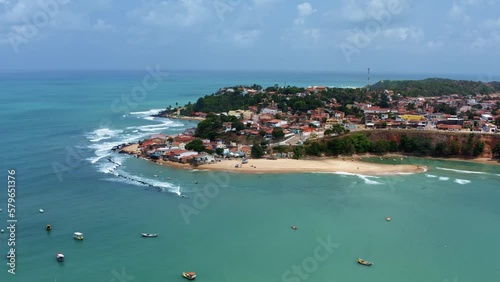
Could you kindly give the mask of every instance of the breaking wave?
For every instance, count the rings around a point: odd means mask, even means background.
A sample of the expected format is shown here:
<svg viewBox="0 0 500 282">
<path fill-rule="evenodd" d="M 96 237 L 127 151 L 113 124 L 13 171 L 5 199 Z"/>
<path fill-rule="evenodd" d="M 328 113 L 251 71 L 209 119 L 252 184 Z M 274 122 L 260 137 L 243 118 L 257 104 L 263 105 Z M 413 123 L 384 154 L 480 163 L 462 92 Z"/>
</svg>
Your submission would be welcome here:
<svg viewBox="0 0 500 282">
<path fill-rule="evenodd" d="M 462 185 L 468 184 L 472 181 L 468 180 L 460 179 L 455 179 L 454 183 L 455 182 Z"/>
</svg>

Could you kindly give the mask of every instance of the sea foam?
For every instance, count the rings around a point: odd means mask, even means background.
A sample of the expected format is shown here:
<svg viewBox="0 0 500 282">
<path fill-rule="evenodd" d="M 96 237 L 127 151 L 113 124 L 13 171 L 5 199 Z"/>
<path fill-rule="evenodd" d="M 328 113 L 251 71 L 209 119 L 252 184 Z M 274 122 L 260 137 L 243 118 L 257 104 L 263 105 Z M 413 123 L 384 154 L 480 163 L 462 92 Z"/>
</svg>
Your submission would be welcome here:
<svg viewBox="0 0 500 282">
<path fill-rule="evenodd" d="M 451 171 L 459 173 L 472 174 L 487 174 L 489 173 L 476 171 L 461 170 L 446 168 L 437 167 L 436 169 L 448 171 Z"/>
<path fill-rule="evenodd" d="M 368 176 L 360 174 L 357 174 L 345 172 L 335 172 L 333 173 L 339 175 L 352 176 L 356 176 L 363 180 L 366 184 L 373 185 L 381 185 L 382 183 L 369 179 L 372 178 L 378 179 L 380 177 L 372 176 Z"/>
<path fill-rule="evenodd" d="M 460 179 L 455 179 L 454 183 L 455 182 L 462 185 L 468 184 L 472 181 L 468 180 Z"/>
</svg>

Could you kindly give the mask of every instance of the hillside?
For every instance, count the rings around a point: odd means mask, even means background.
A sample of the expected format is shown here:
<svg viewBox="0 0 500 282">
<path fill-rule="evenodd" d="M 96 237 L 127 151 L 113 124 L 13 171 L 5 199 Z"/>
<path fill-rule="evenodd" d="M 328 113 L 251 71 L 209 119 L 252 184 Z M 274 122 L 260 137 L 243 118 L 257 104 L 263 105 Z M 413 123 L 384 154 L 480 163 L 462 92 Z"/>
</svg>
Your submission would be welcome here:
<svg viewBox="0 0 500 282">
<path fill-rule="evenodd" d="M 437 78 L 430 78 L 422 80 L 402 80 L 398 81 L 392 80 L 382 80 L 371 86 L 371 90 L 386 90 L 384 89 L 392 90 L 396 93 L 400 93 L 404 96 L 414 96 L 412 97 L 421 96 L 438 96 L 454 94 L 465 95 L 488 94 L 500 92 L 500 82 L 480 82 L 461 80 L 456 80 Z"/>
</svg>

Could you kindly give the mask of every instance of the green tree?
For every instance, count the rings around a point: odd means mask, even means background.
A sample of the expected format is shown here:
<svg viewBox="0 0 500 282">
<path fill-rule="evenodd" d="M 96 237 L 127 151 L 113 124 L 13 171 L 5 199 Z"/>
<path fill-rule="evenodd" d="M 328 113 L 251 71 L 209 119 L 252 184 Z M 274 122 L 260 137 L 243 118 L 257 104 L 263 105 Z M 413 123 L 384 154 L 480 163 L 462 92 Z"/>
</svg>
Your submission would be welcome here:
<svg viewBox="0 0 500 282">
<path fill-rule="evenodd" d="M 256 143 L 252 146 L 251 150 L 251 154 L 252 158 L 256 158 L 256 159 L 260 158 L 264 155 L 264 151 L 261 145 L 257 143 Z"/>
<path fill-rule="evenodd" d="M 295 146 L 293 150 L 294 155 L 293 156 L 294 159 L 300 159 L 303 155 L 303 146 Z"/>
<path fill-rule="evenodd" d="M 225 150 L 221 148 L 217 148 L 216 147 L 215 152 L 217 155 L 222 155 L 224 151 Z"/>
<path fill-rule="evenodd" d="M 285 134 L 284 133 L 282 128 L 280 127 L 274 127 L 272 133 L 272 137 L 275 139 L 279 139 L 283 138 Z"/>
<path fill-rule="evenodd" d="M 500 159 L 500 143 L 496 144 L 494 148 L 492 150 L 492 154 L 493 158 Z"/>
<path fill-rule="evenodd" d="M 311 144 L 305 147 L 305 151 L 307 155 L 316 156 L 320 156 L 323 150 L 321 145 L 317 142 L 312 142 Z"/>
<path fill-rule="evenodd" d="M 201 152 L 205 151 L 205 147 L 201 139 L 194 139 L 194 140 L 188 143 L 185 147 L 187 150 L 193 150 L 197 152 Z"/>
<path fill-rule="evenodd" d="M 476 140 L 474 143 L 473 150 L 472 156 L 476 157 L 480 156 L 483 152 L 484 148 L 484 142 L 483 142 L 480 140 Z"/>
</svg>

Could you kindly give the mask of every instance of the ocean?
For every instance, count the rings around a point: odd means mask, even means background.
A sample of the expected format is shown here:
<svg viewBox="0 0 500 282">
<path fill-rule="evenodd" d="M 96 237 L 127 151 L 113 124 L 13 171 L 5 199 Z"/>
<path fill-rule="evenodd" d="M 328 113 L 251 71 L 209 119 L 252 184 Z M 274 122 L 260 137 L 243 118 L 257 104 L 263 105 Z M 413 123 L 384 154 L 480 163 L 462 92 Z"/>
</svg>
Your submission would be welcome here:
<svg viewBox="0 0 500 282">
<path fill-rule="evenodd" d="M 154 67 L 139 71 L 64 71 L 0 72 L 0 89 L 1 171 L 4 181 L 0 195 L 0 229 L 0 252 L 7 254 L 10 242 L 16 242 L 15 265 L 5 262 L 0 268 L 0 281 L 61 281 L 183 281 L 182 271 L 196 271 L 198 281 L 277 281 L 288 282 L 311 281 L 431 282 L 500 281 L 500 271 L 495 261 L 500 251 L 498 240 L 500 233 L 500 166 L 455 161 L 409 158 L 402 163 L 427 165 L 427 173 L 376 177 L 343 173 L 266 174 L 246 175 L 195 170 L 180 170 L 156 165 L 141 159 L 113 153 L 109 149 L 118 144 L 135 141 L 156 133 L 175 134 L 196 126 L 196 122 L 155 118 L 150 115 L 171 105 L 191 102 L 222 87 L 242 84 L 358 87 L 366 84 L 366 74 L 284 72 L 158 71 Z M 438 75 L 372 74 L 372 81 L 383 79 L 419 79 Z M 9 218 L 8 198 L 15 199 L 15 215 Z M 370 267 L 359 265 L 355 260 L 359 257 L 375 263 Z M 85 240 L 77 241 L 72 238 L 73 232 L 84 232 Z M 15 170 L 15 185 L 8 182 L 8 170 Z M 159 233 L 158 238 L 141 238 L 140 233 Z M 55 256 L 60 251 L 66 256 L 63 263 L 56 262 Z M 448 76 L 450 78 L 478 80 L 474 76 Z M 7 192 L 15 186 L 15 198 Z M 52 232 L 45 232 L 46 224 L 51 224 Z M 371 157 L 374 162 L 393 162 Z M 16 230 L 6 229 L 14 224 Z"/>
</svg>

